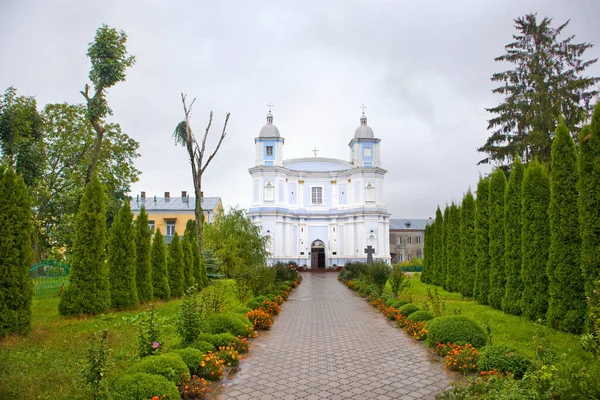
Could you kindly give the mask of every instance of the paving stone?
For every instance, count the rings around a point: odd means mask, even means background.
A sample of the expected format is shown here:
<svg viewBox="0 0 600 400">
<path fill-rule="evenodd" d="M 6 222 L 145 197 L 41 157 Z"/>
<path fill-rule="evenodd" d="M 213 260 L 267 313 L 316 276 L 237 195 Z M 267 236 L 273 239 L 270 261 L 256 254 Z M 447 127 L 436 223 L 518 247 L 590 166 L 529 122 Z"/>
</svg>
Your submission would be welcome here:
<svg viewBox="0 0 600 400">
<path fill-rule="evenodd" d="M 281 312 L 270 331 L 261 332 L 258 338 L 253 340 L 251 352 L 241 361 L 240 370 L 227 385 L 219 390 L 215 397 L 220 400 L 237 399 L 331 399 L 409 399 L 434 398 L 435 394 L 447 387 L 451 381 L 461 379 L 458 375 L 447 371 L 441 362 L 422 346 L 409 337 L 364 300 L 337 281 L 335 273 L 303 273 L 304 280 L 282 306 Z"/>
</svg>

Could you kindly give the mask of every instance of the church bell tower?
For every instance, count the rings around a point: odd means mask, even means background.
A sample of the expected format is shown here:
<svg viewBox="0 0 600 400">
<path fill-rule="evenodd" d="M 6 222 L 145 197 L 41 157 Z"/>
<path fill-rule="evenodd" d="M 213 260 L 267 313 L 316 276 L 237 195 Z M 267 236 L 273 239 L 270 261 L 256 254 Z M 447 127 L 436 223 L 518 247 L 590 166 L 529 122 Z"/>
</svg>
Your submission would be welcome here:
<svg viewBox="0 0 600 400">
<path fill-rule="evenodd" d="M 267 122 L 260 131 L 259 136 L 255 138 L 256 153 L 255 162 L 255 166 L 283 166 L 283 157 L 282 153 L 284 140 L 280 135 L 278 128 L 273 123 L 273 116 L 270 109 L 273 105 L 269 104 L 269 111 L 266 117 Z"/>
</svg>

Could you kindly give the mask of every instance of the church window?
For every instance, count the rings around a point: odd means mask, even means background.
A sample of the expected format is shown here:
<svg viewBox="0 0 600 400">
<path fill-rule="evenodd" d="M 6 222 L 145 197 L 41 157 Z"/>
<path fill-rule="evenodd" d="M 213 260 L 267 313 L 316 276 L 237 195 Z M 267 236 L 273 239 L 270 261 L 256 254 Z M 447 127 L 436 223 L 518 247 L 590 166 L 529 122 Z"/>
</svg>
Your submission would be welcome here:
<svg viewBox="0 0 600 400">
<path fill-rule="evenodd" d="M 323 202 L 322 191 L 323 187 L 312 187 L 311 190 L 311 203 L 314 204 L 322 204 Z"/>
<path fill-rule="evenodd" d="M 266 156 L 273 156 L 273 146 L 266 146 Z"/>
<path fill-rule="evenodd" d="M 167 221 L 166 224 L 166 236 L 173 236 L 175 233 L 175 221 Z"/>
<path fill-rule="evenodd" d="M 267 181 L 267 183 L 264 188 L 264 192 L 265 192 L 264 198 L 265 202 L 273 202 L 274 200 L 274 187 L 270 181 Z"/>
<path fill-rule="evenodd" d="M 374 202 L 375 200 L 374 186 L 373 186 L 371 182 L 369 182 L 366 187 L 366 201 L 369 202 Z"/>
</svg>

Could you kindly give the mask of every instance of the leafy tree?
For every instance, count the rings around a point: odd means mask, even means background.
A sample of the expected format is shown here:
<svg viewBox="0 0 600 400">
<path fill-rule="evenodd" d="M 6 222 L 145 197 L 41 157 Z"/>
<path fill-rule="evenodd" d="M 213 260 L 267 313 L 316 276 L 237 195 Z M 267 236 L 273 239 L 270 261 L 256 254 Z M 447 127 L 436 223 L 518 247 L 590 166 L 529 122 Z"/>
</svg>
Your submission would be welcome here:
<svg viewBox="0 0 600 400">
<path fill-rule="evenodd" d="M 585 61 L 582 57 L 586 50 L 592 47 L 592 43 L 573 43 L 574 35 L 562 39 L 561 36 L 569 21 L 555 28 L 551 26 L 552 18 L 546 17 L 538 22 L 536 14 L 529 14 L 514 20 L 517 34 L 513 35 L 514 41 L 504 47 L 507 53 L 494 59 L 498 61 L 511 63 L 515 67 L 493 75 L 491 80 L 502 85 L 492 91 L 506 97 L 500 105 L 486 110 L 497 115 L 489 120 L 489 128 L 493 133 L 479 150 L 489 156 L 480 162 L 498 161 L 506 164 L 518 156 L 527 163 L 537 157 L 541 162 L 549 162 L 553 134 L 558 122 L 559 117 L 563 116 L 567 127 L 573 132 L 577 132 L 591 110 L 591 102 L 599 92 L 595 86 L 600 78 L 582 76 L 585 70 L 598 60 L 594 59 Z"/>
<path fill-rule="evenodd" d="M 581 272 L 580 259 L 581 243 L 578 220 L 577 197 L 577 182 L 578 178 L 577 161 L 577 149 L 565 123 L 561 122 L 556 129 L 554 141 L 552 147 L 552 160 L 550 180 L 551 194 L 549 208 L 550 234 L 550 245 L 548 266 L 547 270 L 549 279 L 549 304 L 547 318 L 550 325 L 560 330 L 576 333 L 581 333 L 584 326 L 586 307 L 583 278 Z"/>
<path fill-rule="evenodd" d="M 434 274 L 432 278 L 432 283 L 441 287 L 442 283 L 443 259 L 444 258 L 443 247 L 443 215 L 438 205 L 436 212 L 436 217 L 433 225 L 434 237 Z"/>
<path fill-rule="evenodd" d="M 504 171 L 498 167 L 491 175 L 490 184 L 490 203 L 489 226 L 490 248 L 489 252 L 490 258 L 490 288 L 488 298 L 489 304 L 494 308 L 501 309 L 502 298 L 504 298 L 506 277 L 505 276 L 505 259 L 504 204 L 506 185 L 506 177 Z"/>
<path fill-rule="evenodd" d="M 139 301 L 136 283 L 136 245 L 135 241 L 136 233 L 132 222 L 133 216 L 130 208 L 129 201 L 125 201 L 118 213 L 110 230 L 108 242 L 108 262 L 110 270 L 110 281 L 111 303 L 113 308 L 122 309 L 130 309 L 139 306 Z"/>
<path fill-rule="evenodd" d="M 475 230 L 476 236 L 475 247 L 476 257 L 476 274 L 474 288 L 474 296 L 477 301 L 482 304 L 487 304 L 490 287 L 490 281 L 489 276 L 490 265 L 489 242 L 490 242 L 489 229 L 490 199 L 490 182 L 489 178 L 480 177 L 477 187 L 476 196 Z"/>
<path fill-rule="evenodd" d="M 460 234 L 461 238 L 460 245 L 460 269 L 459 274 L 460 278 L 459 289 L 464 296 L 472 296 L 476 275 L 476 264 L 477 260 L 476 247 L 476 232 L 475 228 L 476 208 L 475 200 L 470 188 L 463 198 L 461 206 L 460 221 Z"/>
<path fill-rule="evenodd" d="M 59 311 L 61 315 L 90 314 L 97 314 L 105 312 L 110 308 L 111 303 L 108 267 L 105 260 L 106 255 L 105 202 L 105 197 L 103 189 L 98 177 L 94 176 L 90 184 L 86 186 L 75 221 L 75 235 L 73 244 L 69 282 L 63 291 L 59 301 Z"/>
<path fill-rule="evenodd" d="M 15 172 L 11 166 L 1 165 L 0 170 L 0 199 L 0 256 L 0 338 L 10 333 L 24 333 L 30 330 L 32 313 L 31 309 L 33 293 L 33 284 L 28 272 L 33 260 L 33 254 L 31 246 L 31 236 L 33 228 L 31 214 L 31 202 L 23 178 Z"/>
<path fill-rule="evenodd" d="M 460 231 L 461 209 L 453 201 L 449 210 L 447 222 L 447 229 L 446 231 L 448 236 L 446 279 L 446 283 L 444 287 L 449 291 L 454 292 L 458 292 L 461 278 L 460 274 L 461 254 L 461 240 Z"/>
<path fill-rule="evenodd" d="M 505 313 L 517 315 L 521 315 L 521 310 L 520 306 L 523 289 L 523 282 L 521 274 L 522 264 L 521 246 L 522 222 L 522 184 L 525 167 L 517 156 L 511 170 L 510 177 L 506 188 L 505 199 L 504 219 L 505 223 L 505 272 L 506 280 L 505 293 L 502 302 L 502 309 Z"/>
<path fill-rule="evenodd" d="M 148 222 L 148 215 L 143 205 L 139 214 L 134 223 L 135 227 L 136 263 L 136 284 L 139 302 L 143 303 L 151 301 L 153 297 L 151 254 L 151 248 L 152 234 Z"/>
<path fill-rule="evenodd" d="M 90 43 L 87 54 L 92 64 L 89 77 L 94 86 L 94 93 L 90 96 L 88 83 L 81 93 L 87 101 L 87 116 L 96 133 L 96 139 L 88 166 L 86 177 L 86 185 L 92 180 L 100 155 L 103 138 L 106 131 L 105 118 L 112 113 L 106 100 L 106 90 L 117 83 L 125 80 L 125 70 L 135 63 L 135 57 L 128 54 L 125 45 L 127 37 L 124 31 L 119 31 L 104 24 L 96 32 L 94 42 Z"/>
<path fill-rule="evenodd" d="M 170 293 L 171 297 L 182 297 L 184 293 L 185 278 L 184 277 L 184 267 L 183 250 L 179 236 L 176 231 L 168 248 L 168 272 Z"/>
<path fill-rule="evenodd" d="M 550 229 L 548 217 L 548 210 L 550 199 L 550 181 L 546 166 L 534 160 L 526 168 L 522 184 L 522 233 L 521 237 L 522 247 L 522 270 L 523 290 L 520 305 L 524 316 L 534 321 L 545 317 L 548 305 L 548 276 L 546 271 L 548 260 L 548 254 L 550 242 Z"/>
<path fill-rule="evenodd" d="M 189 236 L 189 232 L 185 231 L 181 241 L 182 250 L 183 254 L 184 274 L 184 291 L 194 285 L 194 280 L 195 282 L 193 271 L 194 266 L 193 263 L 193 256 L 191 246 L 191 241 Z"/>
<path fill-rule="evenodd" d="M 157 228 L 153 238 L 151 250 L 152 280 L 153 296 L 163 300 L 167 300 L 171 297 L 169 283 L 169 279 L 167 255 L 167 249 L 162 235 L 159 228 Z"/>
</svg>

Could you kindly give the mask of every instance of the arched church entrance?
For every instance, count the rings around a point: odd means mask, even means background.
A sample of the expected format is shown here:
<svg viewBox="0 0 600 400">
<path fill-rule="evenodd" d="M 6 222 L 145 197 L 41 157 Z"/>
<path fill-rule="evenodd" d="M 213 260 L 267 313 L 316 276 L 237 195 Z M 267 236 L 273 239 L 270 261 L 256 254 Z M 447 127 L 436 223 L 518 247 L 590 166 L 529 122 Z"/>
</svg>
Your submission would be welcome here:
<svg viewBox="0 0 600 400">
<path fill-rule="evenodd" d="M 311 269 L 318 268 L 325 268 L 325 246 L 324 242 L 319 239 L 317 239 L 311 243 Z"/>
</svg>

